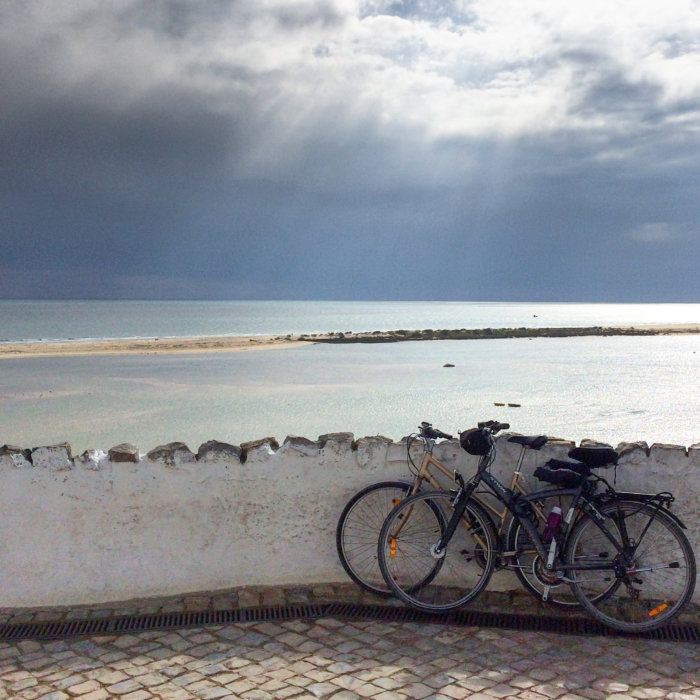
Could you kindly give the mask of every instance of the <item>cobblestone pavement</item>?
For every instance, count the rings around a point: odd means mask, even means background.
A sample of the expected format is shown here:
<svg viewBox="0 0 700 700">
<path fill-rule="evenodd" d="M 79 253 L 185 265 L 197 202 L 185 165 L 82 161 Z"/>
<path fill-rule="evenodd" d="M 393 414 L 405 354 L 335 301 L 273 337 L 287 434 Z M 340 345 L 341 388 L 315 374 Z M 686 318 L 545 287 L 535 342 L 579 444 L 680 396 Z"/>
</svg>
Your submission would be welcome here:
<svg viewBox="0 0 700 700">
<path fill-rule="evenodd" d="M 50 641 L 0 642 L 0 699 L 54 700 L 118 698 L 122 700 L 240 698 L 247 700 L 332 698 L 336 700 L 460 699 L 487 700 L 510 698 L 533 700 L 586 698 L 591 700 L 606 699 L 700 698 L 700 648 L 697 644 L 612 637 L 578 636 L 425 623 L 370 621 L 341 621 L 324 618 L 316 620 L 267 621 Z M 325 597 L 339 590 L 294 588 L 285 590 L 259 589 L 181 597 L 181 609 L 223 604 L 222 595 L 243 604 L 278 603 L 294 598 Z M 95 607 L 73 610 L 74 615 L 109 614 L 109 609 Z M 176 605 L 171 601 L 149 603 L 151 609 Z"/>
</svg>

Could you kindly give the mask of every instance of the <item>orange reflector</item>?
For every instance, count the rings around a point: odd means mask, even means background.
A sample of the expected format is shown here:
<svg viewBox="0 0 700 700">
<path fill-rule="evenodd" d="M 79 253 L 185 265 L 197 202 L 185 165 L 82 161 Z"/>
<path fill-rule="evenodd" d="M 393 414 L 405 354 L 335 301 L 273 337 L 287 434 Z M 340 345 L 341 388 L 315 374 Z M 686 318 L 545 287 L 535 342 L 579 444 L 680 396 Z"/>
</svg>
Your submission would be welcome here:
<svg viewBox="0 0 700 700">
<path fill-rule="evenodd" d="M 392 560 L 395 556 L 396 550 L 396 539 L 392 537 L 390 545 L 390 557 Z"/>
<path fill-rule="evenodd" d="M 400 499 L 393 499 L 393 505 L 395 506 L 399 504 L 401 502 Z"/>
<path fill-rule="evenodd" d="M 648 617 L 653 617 L 657 615 L 663 611 L 668 607 L 668 605 L 664 603 L 655 608 L 648 613 Z"/>
</svg>

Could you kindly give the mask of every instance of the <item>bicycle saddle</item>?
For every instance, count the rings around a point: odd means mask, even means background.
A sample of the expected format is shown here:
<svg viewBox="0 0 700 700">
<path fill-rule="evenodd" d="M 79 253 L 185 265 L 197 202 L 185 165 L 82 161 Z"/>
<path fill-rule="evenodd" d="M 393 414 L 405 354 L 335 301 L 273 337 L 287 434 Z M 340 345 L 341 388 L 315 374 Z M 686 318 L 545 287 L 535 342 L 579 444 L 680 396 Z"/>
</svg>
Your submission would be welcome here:
<svg viewBox="0 0 700 700">
<path fill-rule="evenodd" d="M 547 443 L 548 439 L 546 435 L 530 436 L 525 436 L 515 435 L 507 438 L 508 441 L 536 450 L 540 449 Z"/>
<path fill-rule="evenodd" d="M 568 452 L 568 456 L 592 468 L 607 467 L 617 464 L 620 455 L 614 449 L 605 447 L 577 447 Z"/>
</svg>

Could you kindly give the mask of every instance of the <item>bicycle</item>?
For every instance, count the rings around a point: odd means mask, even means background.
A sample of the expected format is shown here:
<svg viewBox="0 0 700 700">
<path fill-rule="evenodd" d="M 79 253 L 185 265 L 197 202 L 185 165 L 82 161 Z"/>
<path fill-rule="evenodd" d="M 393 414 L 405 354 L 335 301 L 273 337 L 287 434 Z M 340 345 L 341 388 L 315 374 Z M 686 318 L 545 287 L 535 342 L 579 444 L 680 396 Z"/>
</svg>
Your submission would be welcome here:
<svg viewBox="0 0 700 700">
<path fill-rule="evenodd" d="M 495 457 L 494 435 L 506 426 L 491 422 L 460 434 L 460 443 L 467 452 L 480 456 L 476 473 L 466 483 L 457 471 L 454 477 L 458 489 L 421 492 L 401 501 L 384 521 L 378 541 L 378 563 L 386 583 L 395 595 L 412 607 L 429 612 L 444 612 L 461 607 L 484 591 L 495 568 L 498 549 L 494 525 L 474 493 L 481 484 L 512 513 L 551 576 L 569 585 L 576 599 L 592 617 L 607 626 L 626 632 L 643 632 L 662 626 L 677 616 L 692 597 L 696 579 L 696 560 L 680 519 L 668 510 L 674 496 L 666 491 L 655 494 L 619 492 L 592 470 L 615 465 L 619 456 L 612 448 L 578 447 L 568 453 L 574 462 L 552 461 L 534 472 L 543 482 L 556 485 L 524 495 L 509 489 L 488 471 Z M 558 523 L 548 543 L 535 524 L 532 502 L 552 497 L 563 497 L 572 500 L 565 517 Z"/>
<path fill-rule="evenodd" d="M 390 596 L 391 592 L 380 571 L 377 556 L 377 538 L 386 517 L 401 500 L 420 491 L 426 483 L 436 490 L 444 488 L 437 478 L 441 475 L 451 481 L 454 475 L 434 457 L 433 450 L 438 439 L 453 440 L 453 436 L 436 429 L 429 422 L 422 422 L 417 432 L 407 439 L 407 461 L 414 475 L 413 481 L 384 481 L 367 486 L 355 494 L 346 504 L 340 516 L 336 529 L 336 547 L 341 564 L 350 578 L 364 589 L 378 596 Z M 551 576 L 543 567 L 539 555 L 524 537 L 517 520 L 513 519 L 506 507 L 500 508 L 476 493 L 475 497 L 491 517 L 497 534 L 498 552 L 497 567 L 513 570 L 529 593 L 552 604 L 565 606 L 578 605 L 567 585 Z M 528 493 L 521 482 L 523 463 L 528 450 L 539 450 L 548 442 L 545 435 L 529 436 L 512 435 L 507 440 L 522 446 L 508 488 L 523 495 Z M 535 501 L 533 507 L 541 528 L 546 527 L 547 514 L 556 506 L 561 510 L 565 504 L 550 498 L 547 504 Z M 416 464 L 411 453 L 415 442 L 423 443 L 423 453 L 420 464 Z"/>
</svg>

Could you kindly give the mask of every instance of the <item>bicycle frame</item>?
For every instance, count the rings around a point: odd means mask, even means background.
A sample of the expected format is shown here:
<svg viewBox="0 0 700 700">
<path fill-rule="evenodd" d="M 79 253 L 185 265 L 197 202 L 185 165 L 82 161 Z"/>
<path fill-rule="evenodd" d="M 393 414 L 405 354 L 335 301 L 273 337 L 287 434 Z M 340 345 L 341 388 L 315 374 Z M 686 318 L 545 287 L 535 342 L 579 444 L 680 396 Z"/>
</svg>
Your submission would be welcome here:
<svg viewBox="0 0 700 700">
<path fill-rule="evenodd" d="M 424 482 L 429 483 L 434 490 L 444 488 L 432 473 L 432 469 L 436 470 L 452 482 L 455 478 L 455 473 L 448 470 L 433 456 L 432 452 L 435 445 L 435 440 L 428 438 L 420 437 L 426 447 L 409 495 L 417 493 Z M 496 532 L 500 538 L 503 534 L 510 511 L 506 505 L 501 509 L 497 508 L 493 503 L 483 498 L 477 493 L 473 493 L 472 497 L 491 514 L 493 515 L 496 521 Z M 510 480 L 509 491 L 525 496 L 529 494 L 521 484 L 522 470 L 525 455 L 530 449 L 521 445 L 521 450 Z M 536 503 L 531 503 L 539 520 L 545 521 L 546 517 L 542 510 Z M 503 552 L 504 557 L 510 553 Z"/>
</svg>

